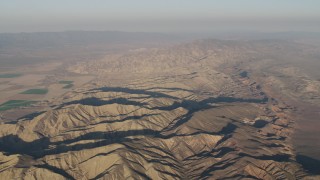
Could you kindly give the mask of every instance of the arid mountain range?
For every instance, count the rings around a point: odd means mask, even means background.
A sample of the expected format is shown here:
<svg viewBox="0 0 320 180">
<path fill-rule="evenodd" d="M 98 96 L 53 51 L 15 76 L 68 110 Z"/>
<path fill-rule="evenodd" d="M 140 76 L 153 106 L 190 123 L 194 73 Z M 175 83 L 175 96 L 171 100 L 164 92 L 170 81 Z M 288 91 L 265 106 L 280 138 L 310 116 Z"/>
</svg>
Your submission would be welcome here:
<svg viewBox="0 0 320 180">
<path fill-rule="evenodd" d="M 319 179 L 320 139 L 319 127 L 320 87 L 320 74 L 319 70 L 320 46 L 287 40 L 225 40 L 207 39 L 163 47 L 149 47 L 129 48 L 124 51 L 109 52 L 92 60 L 66 62 L 49 72 L 55 74 L 47 77 L 42 83 L 46 85 L 61 77 L 93 77 L 89 80 L 46 101 L 37 102 L 38 110 L 13 120 L 3 121 L 0 125 L 0 179 L 271 179 Z M 25 109 L 18 108 L 3 112 L 12 114 Z"/>
</svg>

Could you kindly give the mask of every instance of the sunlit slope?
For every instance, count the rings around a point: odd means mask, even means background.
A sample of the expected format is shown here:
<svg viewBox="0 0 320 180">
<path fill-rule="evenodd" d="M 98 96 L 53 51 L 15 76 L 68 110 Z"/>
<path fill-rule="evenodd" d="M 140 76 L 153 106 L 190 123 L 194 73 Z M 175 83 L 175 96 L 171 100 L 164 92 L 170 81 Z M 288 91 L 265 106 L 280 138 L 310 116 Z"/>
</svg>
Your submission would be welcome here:
<svg viewBox="0 0 320 180">
<path fill-rule="evenodd" d="M 275 90 L 260 82 L 262 76 L 250 66 L 263 55 L 259 54 L 261 48 L 266 52 L 275 48 L 273 44 L 239 44 L 237 42 L 201 41 L 179 46 L 170 49 L 161 49 L 110 55 L 101 60 L 73 65 L 67 68 L 71 72 L 97 75 L 97 79 L 86 85 L 57 98 L 49 110 L 21 120 L 17 123 L 0 124 L 0 177 L 6 179 L 18 178 L 31 179 L 179 179 L 244 179 L 300 179 L 308 176 L 296 159 L 291 141 L 294 125 L 292 114 L 294 108 L 286 104 L 274 94 Z"/>
<path fill-rule="evenodd" d="M 160 88 L 161 83 L 166 84 L 166 79 L 161 82 L 140 82 L 145 88 L 119 87 L 103 87 L 89 90 L 84 93 L 79 93 L 53 109 L 27 120 L 22 120 L 16 124 L 2 124 L 1 150 L 7 155 L 2 155 L 2 177 L 33 177 L 72 178 L 77 179 L 84 177 L 89 179 L 103 177 L 107 179 L 143 178 L 183 178 L 232 177 L 236 178 L 247 177 L 271 178 L 276 177 L 296 177 L 302 175 L 298 165 L 294 163 L 291 147 L 283 143 L 291 129 L 285 129 L 278 122 L 278 113 L 270 109 L 277 108 L 277 104 L 271 105 L 262 97 L 257 97 L 252 99 L 215 96 L 197 95 L 186 85 L 178 83 L 169 87 L 170 83 Z"/>
</svg>

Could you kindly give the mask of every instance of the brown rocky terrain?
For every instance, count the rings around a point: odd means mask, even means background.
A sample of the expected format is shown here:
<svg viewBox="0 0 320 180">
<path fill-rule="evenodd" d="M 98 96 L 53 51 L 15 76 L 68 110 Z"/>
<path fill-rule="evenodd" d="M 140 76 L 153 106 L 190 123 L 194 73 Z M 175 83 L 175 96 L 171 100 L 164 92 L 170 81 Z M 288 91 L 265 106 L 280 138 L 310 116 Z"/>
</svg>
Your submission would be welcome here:
<svg viewBox="0 0 320 180">
<path fill-rule="evenodd" d="M 101 59 L 73 64 L 65 68 L 66 72 L 94 76 L 94 80 L 49 102 L 48 110 L 22 118 L 13 123 L 8 122 L 0 124 L 0 179 L 319 179 L 317 167 L 306 169 L 300 160 L 292 138 L 298 123 L 295 114 L 301 108 L 297 102 L 302 102 L 316 108 L 320 103 L 320 82 L 315 79 L 316 75 L 311 75 L 298 66 L 299 59 L 306 55 L 314 57 L 318 51 L 317 47 L 284 41 L 236 41 L 203 40 L 166 48 L 132 50 L 128 52 L 110 54 Z"/>
</svg>

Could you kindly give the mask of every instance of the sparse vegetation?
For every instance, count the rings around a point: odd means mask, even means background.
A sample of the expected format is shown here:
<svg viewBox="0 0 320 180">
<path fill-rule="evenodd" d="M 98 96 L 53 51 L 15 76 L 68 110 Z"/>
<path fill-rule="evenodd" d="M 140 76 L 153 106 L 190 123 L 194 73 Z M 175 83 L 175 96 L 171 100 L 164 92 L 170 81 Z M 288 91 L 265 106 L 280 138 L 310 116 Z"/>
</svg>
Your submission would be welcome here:
<svg viewBox="0 0 320 180">
<path fill-rule="evenodd" d="M 21 107 L 29 106 L 37 101 L 21 100 L 10 100 L 0 105 L 0 111 L 5 111 L 7 110 L 16 108 Z"/>
<path fill-rule="evenodd" d="M 59 84 L 72 84 L 74 82 L 72 81 L 59 81 Z"/>
<path fill-rule="evenodd" d="M 244 71 L 240 73 L 240 75 L 243 79 L 244 78 L 248 77 L 248 72 L 246 71 Z"/>
<path fill-rule="evenodd" d="M 74 86 L 73 84 L 69 84 L 63 87 L 64 89 L 68 89 Z"/>
<path fill-rule="evenodd" d="M 48 89 L 30 89 L 28 90 L 27 90 L 21 93 L 22 94 L 47 94 L 48 93 Z"/>
<path fill-rule="evenodd" d="M 73 83 L 73 81 L 59 81 L 59 84 L 67 84 L 62 88 L 67 89 L 68 89 L 74 86 Z"/>
</svg>

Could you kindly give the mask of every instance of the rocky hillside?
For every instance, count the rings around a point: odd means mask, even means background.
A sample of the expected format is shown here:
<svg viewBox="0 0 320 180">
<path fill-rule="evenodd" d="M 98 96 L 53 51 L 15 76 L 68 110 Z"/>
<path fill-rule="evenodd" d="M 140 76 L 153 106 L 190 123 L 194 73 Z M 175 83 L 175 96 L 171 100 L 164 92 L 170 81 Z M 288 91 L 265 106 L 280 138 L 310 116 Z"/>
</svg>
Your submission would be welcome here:
<svg viewBox="0 0 320 180">
<path fill-rule="evenodd" d="M 300 53 L 295 47 L 283 42 L 254 42 L 242 43 L 230 41 L 204 40 L 165 49 L 141 49 L 122 54 L 114 54 L 97 61 L 84 62 L 69 66 L 65 70 L 75 73 L 96 75 L 95 80 L 52 101 L 49 110 L 20 119 L 15 123 L 0 124 L 0 179 L 288 179 L 317 178 L 307 171 L 298 163 L 292 141 L 295 122 L 293 115 L 295 108 L 274 94 L 281 91 L 268 85 L 278 83 L 290 89 L 285 83 L 291 83 L 275 76 L 264 77 L 256 68 L 266 67 L 267 57 L 274 57 L 269 54 L 281 54 L 282 48 L 289 48 L 291 53 Z M 319 97 L 319 83 L 313 83 L 312 87 L 306 82 L 305 90 L 297 89 L 295 91 L 302 94 L 309 90 L 314 90 L 313 97 Z M 277 65 L 279 73 L 295 73 L 297 72 Z M 287 99 L 299 98 L 298 93 L 288 94 Z M 317 103 L 319 99 L 306 98 L 306 102 Z M 311 80 L 308 75 L 304 75 Z"/>
</svg>

